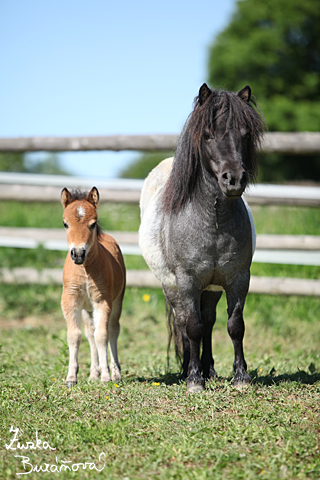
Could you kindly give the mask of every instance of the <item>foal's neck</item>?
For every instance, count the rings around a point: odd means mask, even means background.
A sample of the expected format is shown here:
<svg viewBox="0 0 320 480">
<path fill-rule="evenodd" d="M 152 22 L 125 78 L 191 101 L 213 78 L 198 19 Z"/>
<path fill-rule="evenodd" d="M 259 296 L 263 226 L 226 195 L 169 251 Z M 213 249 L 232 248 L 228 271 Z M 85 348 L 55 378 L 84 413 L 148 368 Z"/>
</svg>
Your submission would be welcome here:
<svg viewBox="0 0 320 480">
<path fill-rule="evenodd" d="M 84 263 L 84 267 L 87 273 L 91 273 L 93 268 L 98 261 L 99 263 L 99 242 L 97 238 L 89 250 L 89 251 L 86 259 Z M 94 267 L 93 272 L 95 269 Z"/>
</svg>

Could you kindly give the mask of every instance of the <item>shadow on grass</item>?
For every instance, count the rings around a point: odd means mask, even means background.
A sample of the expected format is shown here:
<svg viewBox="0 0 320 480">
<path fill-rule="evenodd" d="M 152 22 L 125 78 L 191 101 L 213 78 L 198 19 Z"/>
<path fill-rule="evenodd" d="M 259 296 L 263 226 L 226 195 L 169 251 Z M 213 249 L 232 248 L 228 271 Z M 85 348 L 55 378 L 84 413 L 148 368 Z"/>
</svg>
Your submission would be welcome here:
<svg viewBox="0 0 320 480">
<path fill-rule="evenodd" d="M 252 385 L 268 386 L 277 385 L 288 382 L 294 382 L 308 385 L 312 385 L 320 381 L 320 373 L 310 373 L 300 370 L 294 373 L 288 374 L 282 374 L 276 375 L 274 370 L 267 375 L 258 377 L 257 370 L 253 370 L 248 372 L 252 379 Z M 148 384 L 157 383 L 161 383 L 169 386 L 174 385 L 184 384 L 185 380 L 180 373 L 165 373 L 167 374 L 150 377 L 139 377 L 135 378 L 135 381 Z M 223 382 L 231 383 L 233 378 L 234 377 L 218 377 L 215 381 L 218 383 L 225 383 Z"/>
<path fill-rule="evenodd" d="M 268 375 L 264 376 L 258 376 L 257 371 L 256 370 L 248 372 L 252 379 L 252 384 L 257 385 L 269 386 L 274 385 L 278 385 L 285 382 L 294 382 L 303 384 L 308 385 L 312 385 L 319 381 L 320 381 L 320 373 L 308 373 L 302 370 L 298 370 L 297 372 L 288 374 L 282 374 L 276 375 L 276 371 L 271 371 Z"/>
</svg>

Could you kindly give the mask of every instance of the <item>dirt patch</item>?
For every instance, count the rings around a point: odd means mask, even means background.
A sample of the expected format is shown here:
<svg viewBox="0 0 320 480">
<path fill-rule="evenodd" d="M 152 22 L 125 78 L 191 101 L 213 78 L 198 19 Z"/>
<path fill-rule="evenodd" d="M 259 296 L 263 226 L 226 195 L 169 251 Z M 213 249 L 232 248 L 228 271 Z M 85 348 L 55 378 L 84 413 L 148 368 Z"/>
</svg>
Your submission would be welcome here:
<svg viewBox="0 0 320 480">
<path fill-rule="evenodd" d="M 52 327 L 54 325 L 59 328 L 63 328 L 65 325 L 65 321 L 63 318 L 59 318 L 52 316 L 45 316 L 39 317 L 33 316 L 29 316 L 24 318 L 10 319 L 5 318 L 0 316 L 0 329 L 4 330 L 13 329 L 23 329 L 34 328 L 42 326 L 48 327 L 48 326 Z"/>
</svg>

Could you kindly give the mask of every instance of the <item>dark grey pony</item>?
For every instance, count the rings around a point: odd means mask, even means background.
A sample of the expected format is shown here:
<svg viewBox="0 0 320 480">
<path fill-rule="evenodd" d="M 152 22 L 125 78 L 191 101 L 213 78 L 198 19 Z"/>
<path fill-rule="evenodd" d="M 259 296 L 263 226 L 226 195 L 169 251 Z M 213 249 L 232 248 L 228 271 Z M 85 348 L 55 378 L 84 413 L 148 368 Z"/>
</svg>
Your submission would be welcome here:
<svg viewBox="0 0 320 480">
<path fill-rule="evenodd" d="M 150 268 L 162 284 L 166 299 L 173 313 L 174 332 L 181 337 L 183 351 L 183 369 L 188 391 L 197 392 L 204 389 L 204 378 L 216 378 L 212 353 L 211 336 L 216 317 L 216 305 L 225 290 L 228 307 L 228 331 L 234 346 L 234 386 L 248 385 L 251 380 L 244 357 L 243 348 L 244 327 L 243 310 L 249 286 L 251 262 L 255 247 L 255 233 L 251 212 L 241 196 L 249 182 L 254 180 L 257 172 L 256 149 L 262 137 L 264 125 L 259 111 L 251 98 L 251 90 L 249 86 L 244 87 L 238 94 L 225 91 L 215 91 L 203 83 L 193 109 L 179 138 L 175 157 L 163 161 L 150 173 L 144 184 L 141 197 L 141 224 L 139 234 L 139 241 L 143 256 Z M 200 343 L 202 342 L 202 354 L 200 359 Z"/>
</svg>

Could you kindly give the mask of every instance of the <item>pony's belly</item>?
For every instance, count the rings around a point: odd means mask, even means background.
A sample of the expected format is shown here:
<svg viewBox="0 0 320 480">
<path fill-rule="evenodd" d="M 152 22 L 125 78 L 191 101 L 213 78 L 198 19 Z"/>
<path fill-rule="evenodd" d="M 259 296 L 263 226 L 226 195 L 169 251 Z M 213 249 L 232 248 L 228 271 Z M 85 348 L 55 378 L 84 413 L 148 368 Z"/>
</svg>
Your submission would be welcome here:
<svg viewBox="0 0 320 480">
<path fill-rule="evenodd" d="M 209 285 L 203 290 L 207 291 L 218 292 L 223 292 L 224 290 L 224 288 L 222 286 L 218 285 Z"/>
</svg>

